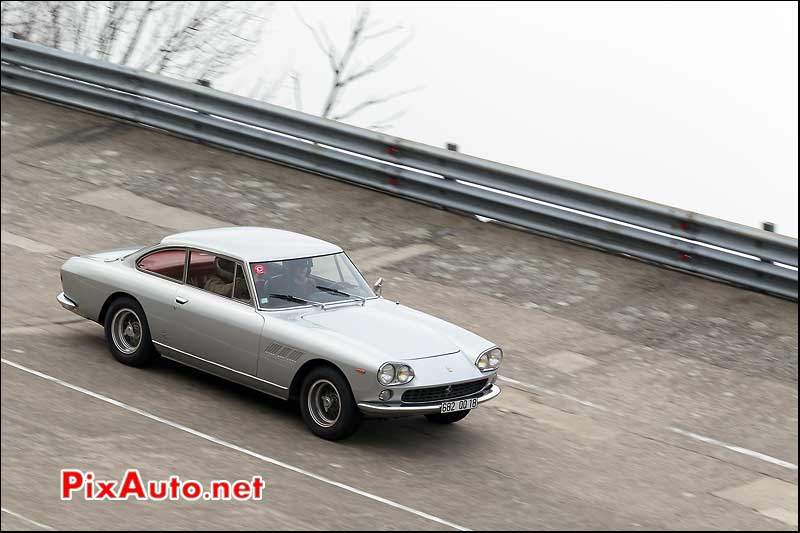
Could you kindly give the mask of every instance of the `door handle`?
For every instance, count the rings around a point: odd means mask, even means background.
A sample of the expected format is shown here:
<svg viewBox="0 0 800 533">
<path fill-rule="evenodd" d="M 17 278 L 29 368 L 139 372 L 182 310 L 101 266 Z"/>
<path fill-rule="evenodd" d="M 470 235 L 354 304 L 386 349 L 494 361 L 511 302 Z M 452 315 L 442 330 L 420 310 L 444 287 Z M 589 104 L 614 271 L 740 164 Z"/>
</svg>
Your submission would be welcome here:
<svg viewBox="0 0 800 533">
<path fill-rule="evenodd" d="M 180 297 L 176 297 L 175 300 L 175 302 L 182 305 L 188 303 L 188 299 L 186 298 Z"/>
</svg>

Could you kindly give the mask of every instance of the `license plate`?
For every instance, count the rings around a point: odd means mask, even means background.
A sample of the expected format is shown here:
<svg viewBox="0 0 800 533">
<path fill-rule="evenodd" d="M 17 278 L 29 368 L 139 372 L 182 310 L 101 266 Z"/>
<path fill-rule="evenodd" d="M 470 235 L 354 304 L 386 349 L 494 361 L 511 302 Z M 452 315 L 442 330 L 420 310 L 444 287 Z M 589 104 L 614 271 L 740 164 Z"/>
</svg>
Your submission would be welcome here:
<svg viewBox="0 0 800 533">
<path fill-rule="evenodd" d="M 441 405 L 440 411 L 442 414 L 466 410 L 477 408 L 478 402 L 477 398 L 471 398 L 473 399 L 468 399 L 446 402 Z"/>
</svg>

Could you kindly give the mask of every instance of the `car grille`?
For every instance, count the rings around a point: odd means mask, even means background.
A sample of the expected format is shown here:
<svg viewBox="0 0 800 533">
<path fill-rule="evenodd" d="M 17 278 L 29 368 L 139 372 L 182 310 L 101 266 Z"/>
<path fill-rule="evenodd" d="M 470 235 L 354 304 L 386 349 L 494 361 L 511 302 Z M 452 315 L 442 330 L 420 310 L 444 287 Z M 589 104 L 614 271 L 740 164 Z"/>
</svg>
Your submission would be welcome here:
<svg viewBox="0 0 800 533">
<path fill-rule="evenodd" d="M 429 403 L 467 396 L 481 391 L 487 383 L 488 379 L 481 379 L 481 380 L 445 386 L 441 386 L 408 390 L 403 393 L 402 401 L 406 403 Z"/>
</svg>

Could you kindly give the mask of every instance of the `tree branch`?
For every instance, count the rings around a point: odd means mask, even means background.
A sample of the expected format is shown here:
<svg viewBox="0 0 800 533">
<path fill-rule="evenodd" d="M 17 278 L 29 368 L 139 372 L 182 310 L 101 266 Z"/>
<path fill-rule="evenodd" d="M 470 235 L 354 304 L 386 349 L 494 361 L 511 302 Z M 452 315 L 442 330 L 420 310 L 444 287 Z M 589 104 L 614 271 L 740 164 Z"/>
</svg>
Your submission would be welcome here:
<svg viewBox="0 0 800 533">
<path fill-rule="evenodd" d="M 344 120 L 367 108 L 388 102 L 399 97 L 403 96 L 421 89 L 421 87 L 416 87 L 418 88 L 400 91 L 381 97 L 370 98 L 353 107 L 347 111 L 333 117 L 333 120 Z"/>
<path fill-rule="evenodd" d="M 342 53 L 339 56 L 337 48 L 323 26 L 313 27 L 296 8 L 296 13 L 302 24 L 308 29 L 318 48 L 326 56 L 331 73 L 331 81 L 319 115 L 325 118 L 332 118 L 336 120 L 344 120 L 368 108 L 377 106 L 412 91 L 401 91 L 386 96 L 370 98 L 343 112 L 337 112 L 341 97 L 349 86 L 367 76 L 384 70 L 396 60 L 400 51 L 412 40 L 410 35 L 384 52 L 362 67 L 358 58 L 365 42 L 373 42 L 404 30 L 398 23 L 382 29 L 375 27 L 381 24 L 371 23 L 371 12 L 369 6 L 360 6 L 353 20 L 348 37 Z"/>
</svg>

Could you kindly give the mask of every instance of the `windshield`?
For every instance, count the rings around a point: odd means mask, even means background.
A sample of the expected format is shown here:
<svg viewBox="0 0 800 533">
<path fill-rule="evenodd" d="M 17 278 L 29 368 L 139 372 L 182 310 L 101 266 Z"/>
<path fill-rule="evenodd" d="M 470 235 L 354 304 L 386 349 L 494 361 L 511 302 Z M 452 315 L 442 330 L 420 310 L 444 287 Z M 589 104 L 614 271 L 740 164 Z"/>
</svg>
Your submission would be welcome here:
<svg viewBox="0 0 800 533">
<path fill-rule="evenodd" d="M 276 261 L 250 263 L 260 308 L 265 309 L 278 309 L 344 301 L 361 300 L 375 296 L 367 283 L 353 264 L 345 254 L 341 252 L 335 254 L 306 258 Z"/>
</svg>

